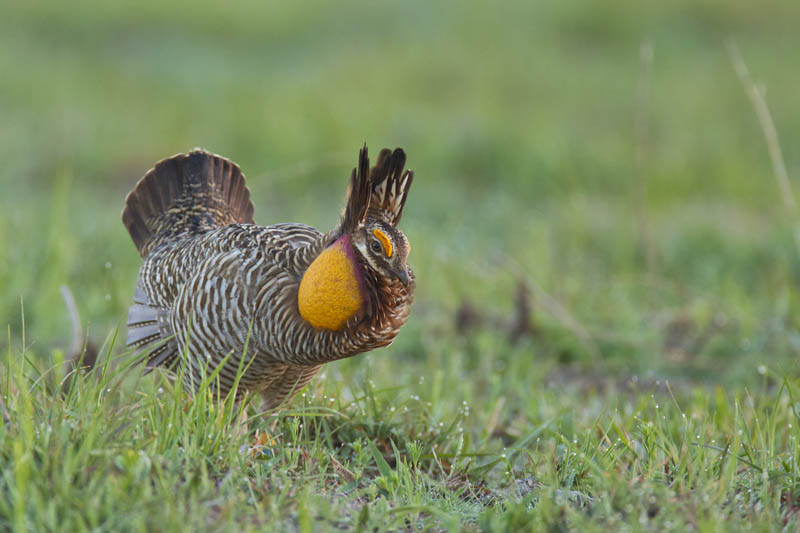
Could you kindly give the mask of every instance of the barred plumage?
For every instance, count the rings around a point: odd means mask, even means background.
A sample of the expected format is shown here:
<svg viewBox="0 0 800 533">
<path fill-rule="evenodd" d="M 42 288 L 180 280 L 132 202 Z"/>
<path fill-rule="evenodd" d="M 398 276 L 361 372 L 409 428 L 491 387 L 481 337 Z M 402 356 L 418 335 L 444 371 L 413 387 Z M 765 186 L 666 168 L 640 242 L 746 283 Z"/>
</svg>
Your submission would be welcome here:
<svg viewBox="0 0 800 533">
<path fill-rule="evenodd" d="M 327 234 L 297 222 L 261 227 L 252 222 L 253 207 L 239 167 L 228 160 L 201 150 L 164 159 L 147 173 L 128 196 L 122 218 L 144 260 L 128 318 L 128 345 L 142 350 L 148 366 L 174 368 L 185 358 L 185 387 L 195 390 L 203 376 L 219 370 L 218 384 L 224 394 L 233 388 L 239 366 L 245 367 L 238 387 L 262 393 L 268 407 L 275 407 L 306 384 L 324 363 L 390 344 L 408 318 L 415 281 L 406 261 L 409 245 L 397 227 L 414 173 L 404 170 L 405 153 L 383 149 L 374 168 L 370 169 L 365 145 L 354 170 L 341 223 Z"/>
</svg>

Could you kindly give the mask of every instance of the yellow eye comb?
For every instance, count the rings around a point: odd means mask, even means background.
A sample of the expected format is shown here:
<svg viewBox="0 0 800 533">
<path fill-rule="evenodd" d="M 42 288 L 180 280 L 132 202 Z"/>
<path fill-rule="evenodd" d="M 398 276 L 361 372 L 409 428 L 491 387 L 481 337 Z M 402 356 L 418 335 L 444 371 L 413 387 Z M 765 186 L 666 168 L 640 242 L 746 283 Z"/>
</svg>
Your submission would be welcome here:
<svg viewBox="0 0 800 533">
<path fill-rule="evenodd" d="M 386 234 L 379 229 L 374 229 L 373 234 L 381 243 L 383 247 L 387 257 L 391 258 L 393 252 L 393 248 L 390 240 Z"/>
</svg>

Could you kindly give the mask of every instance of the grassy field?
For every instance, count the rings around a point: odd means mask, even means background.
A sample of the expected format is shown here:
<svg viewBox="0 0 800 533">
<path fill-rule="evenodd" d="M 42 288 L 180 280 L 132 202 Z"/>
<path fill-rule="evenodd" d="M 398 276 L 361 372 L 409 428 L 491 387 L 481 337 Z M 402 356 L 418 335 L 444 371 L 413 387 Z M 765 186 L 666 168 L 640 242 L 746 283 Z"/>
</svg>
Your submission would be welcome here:
<svg viewBox="0 0 800 533">
<path fill-rule="evenodd" d="M 800 3 L 735 0 L 696 2 L 517 2 L 289 3 L 184 1 L 12 2 L 0 6 L 0 320 L 8 328 L 0 347 L 0 530 L 216 530 L 775 531 L 800 529 L 800 259 L 793 235 L 797 214 L 777 184 L 760 122 L 733 66 L 726 42 L 735 42 L 772 112 L 790 179 L 800 173 L 800 64 L 798 60 Z M 366 141 L 373 150 L 402 145 L 417 176 L 403 220 L 419 285 L 411 319 L 392 347 L 329 365 L 284 411 L 261 414 L 257 401 L 236 405 L 200 395 L 192 400 L 160 375 L 143 376 L 121 339 L 140 260 L 119 218 L 125 195 L 155 160 L 199 145 L 239 162 L 248 178 L 259 224 L 298 220 L 326 230 L 336 222 L 357 150 Z M 89 336 L 102 349 L 95 371 L 64 380 L 72 330 L 58 287 L 70 286 Z M 238 422 L 243 408 L 250 420 L 247 433 Z"/>
</svg>

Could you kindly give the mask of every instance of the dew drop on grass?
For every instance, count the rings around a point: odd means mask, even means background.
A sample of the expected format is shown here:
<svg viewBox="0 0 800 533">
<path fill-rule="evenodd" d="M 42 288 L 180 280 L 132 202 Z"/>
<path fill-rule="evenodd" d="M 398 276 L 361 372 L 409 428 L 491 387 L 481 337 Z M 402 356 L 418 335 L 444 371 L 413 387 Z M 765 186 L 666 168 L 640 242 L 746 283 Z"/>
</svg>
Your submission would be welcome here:
<svg viewBox="0 0 800 533">
<path fill-rule="evenodd" d="M 767 372 L 767 367 L 764 365 L 762 364 L 757 367 L 757 372 L 761 375 L 765 375 Z"/>
<path fill-rule="evenodd" d="M 111 269 L 112 267 L 112 263 L 109 261 L 108 260 L 105 264 L 105 268 L 107 269 Z"/>
<path fill-rule="evenodd" d="M 110 301 L 111 299 L 111 295 L 108 293 L 106 293 L 105 297 L 105 301 Z"/>
</svg>

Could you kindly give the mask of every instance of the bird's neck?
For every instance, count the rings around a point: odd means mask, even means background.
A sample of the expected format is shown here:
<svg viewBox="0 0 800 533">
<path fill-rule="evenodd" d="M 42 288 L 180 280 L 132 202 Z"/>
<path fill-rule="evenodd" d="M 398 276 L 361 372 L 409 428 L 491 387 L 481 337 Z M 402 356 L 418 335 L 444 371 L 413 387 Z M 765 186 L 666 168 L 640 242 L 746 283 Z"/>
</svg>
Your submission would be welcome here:
<svg viewBox="0 0 800 533">
<path fill-rule="evenodd" d="M 348 321 L 362 311 L 365 301 L 365 281 L 363 269 L 358 261 L 349 236 L 344 235 L 322 251 L 307 268 L 301 279 L 298 292 L 298 308 L 302 317 L 314 327 L 335 331 L 342 329 Z"/>
</svg>

